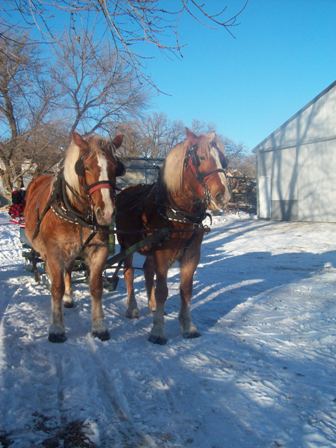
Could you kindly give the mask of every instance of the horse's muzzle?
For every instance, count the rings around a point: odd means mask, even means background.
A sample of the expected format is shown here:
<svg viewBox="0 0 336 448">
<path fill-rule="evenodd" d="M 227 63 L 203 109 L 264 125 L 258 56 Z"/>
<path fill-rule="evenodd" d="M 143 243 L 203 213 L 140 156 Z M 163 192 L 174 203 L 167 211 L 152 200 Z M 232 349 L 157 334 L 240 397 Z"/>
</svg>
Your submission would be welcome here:
<svg viewBox="0 0 336 448">
<path fill-rule="evenodd" d="M 210 206 L 210 209 L 215 210 L 221 210 L 225 209 L 231 198 L 230 192 L 226 188 L 224 192 L 219 192 L 212 198 Z"/>
<path fill-rule="evenodd" d="M 96 207 L 95 210 L 95 214 L 97 222 L 99 225 L 106 226 L 112 224 L 113 219 L 114 215 L 114 207 L 111 209 L 105 210 L 99 207 Z"/>
</svg>

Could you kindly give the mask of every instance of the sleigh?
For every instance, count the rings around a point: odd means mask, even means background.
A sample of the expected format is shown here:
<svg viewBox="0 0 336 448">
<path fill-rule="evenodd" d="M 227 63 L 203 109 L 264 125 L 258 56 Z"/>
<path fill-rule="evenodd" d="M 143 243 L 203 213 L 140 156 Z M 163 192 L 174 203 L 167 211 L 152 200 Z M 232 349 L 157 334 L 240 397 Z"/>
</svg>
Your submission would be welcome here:
<svg viewBox="0 0 336 448">
<path fill-rule="evenodd" d="M 119 280 L 119 272 L 123 265 L 125 259 L 131 255 L 145 247 L 159 243 L 167 237 L 168 233 L 168 229 L 162 229 L 154 235 L 151 235 L 142 239 L 131 246 L 126 250 L 121 250 L 119 244 L 115 240 L 116 229 L 111 225 L 109 235 L 109 253 L 103 274 L 103 280 L 104 288 L 113 291 L 117 288 Z M 50 283 L 46 273 L 45 264 L 38 253 L 31 247 L 25 233 L 25 228 L 23 216 L 11 220 L 12 223 L 19 225 L 19 233 L 22 250 L 22 256 L 25 262 L 25 269 L 33 274 L 36 282 L 41 283 L 49 287 Z M 73 276 L 73 282 L 77 283 L 86 282 L 88 278 L 88 269 L 84 261 L 81 257 L 77 257 L 74 262 L 74 266 L 72 270 Z M 138 270 L 143 270 L 143 267 L 134 267 Z"/>
</svg>

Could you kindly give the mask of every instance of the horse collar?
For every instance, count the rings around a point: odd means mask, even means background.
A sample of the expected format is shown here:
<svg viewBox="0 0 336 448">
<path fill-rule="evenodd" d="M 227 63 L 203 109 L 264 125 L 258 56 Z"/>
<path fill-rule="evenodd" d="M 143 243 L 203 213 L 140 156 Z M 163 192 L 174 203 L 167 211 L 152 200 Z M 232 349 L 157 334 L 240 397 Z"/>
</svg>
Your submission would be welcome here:
<svg viewBox="0 0 336 448">
<path fill-rule="evenodd" d="M 59 218 L 65 221 L 70 222 L 74 224 L 89 228 L 93 230 L 97 230 L 100 226 L 96 222 L 91 205 L 88 209 L 88 212 L 84 215 L 73 207 L 70 202 L 65 188 L 69 188 L 72 193 L 79 198 L 82 198 L 78 194 L 65 180 L 62 172 L 60 172 L 54 185 L 54 189 L 52 195 L 51 209 Z"/>
<path fill-rule="evenodd" d="M 202 221 L 206 218 L 207 214 L 204 212 L 198 215 L 191 214 L 186 212 L 182 210 L 171 207 L 166 207 L 164 211 L 164 215 L 162 214 L 168 221 L 186 224 L 191 224 L 195 227 L 202 227 Z"/>
</svg>

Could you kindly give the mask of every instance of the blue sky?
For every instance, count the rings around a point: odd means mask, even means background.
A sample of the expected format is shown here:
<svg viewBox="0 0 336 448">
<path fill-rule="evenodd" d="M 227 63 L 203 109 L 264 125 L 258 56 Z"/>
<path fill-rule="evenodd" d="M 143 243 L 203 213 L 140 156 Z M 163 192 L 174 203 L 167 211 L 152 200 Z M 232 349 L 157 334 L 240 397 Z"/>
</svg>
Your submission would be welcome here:
<svg viewBox="0 0 336 448">
<path fill-rule="evenodd" d="M 234 39 L 224 29 L 202 26 L 186 14 L 181 18 L 179 28 L 180 43 L 184 44 L 183 59 L 142 46 L 141 51 L 154 56 L 147 64 L 146 72 L 160 89 L 170 94 L 154 96 L 148 112 L 163 112 L 172 120 L 180 120 L 187 126 L 191 126 L 193 119 L 212 124 L 220 134 L 251 149 L 336 79 L 336 0 L 249 0 L 247 6 L 239 18 L 239 25 L 233 29 Z M 228 17 L 238 11 L 246 0 L 205 0 L 207 8 L 214 9 L 228 6 Z M 63 13 L 55 13 L 56 24 L 59 29 L 69 24 Z M 11 18 L 14 23 L 20 19 L 16 16 Z M 177 0 L 161 0 L 172 2 Z"/>
<path fill-rule="evenodd" d="M 173 58 L 160 54 L 148 64 L 148 72 L 160 88 L 170 94 L 170 96 L 161 95 L 153 100 L 150 110 L 166 113 L 171 120 L 179 119 L 189 126 L 194 118 L 215 125 L 219 133 L 251 149 L 336 79 L 336 0 L 249 0 L 247 7 L 239 19 L 240 25 L 234 29 L 235 39 L 223 30 L 203 27 L 189 18 L 184 17 L 180 26 L 181 42 L 187 44 L 183 51 L 183 59 Z M 222 0 L 234 11 L 235 7 L 239 8 L 244 2 L 240 0 Z"/>
</svg>

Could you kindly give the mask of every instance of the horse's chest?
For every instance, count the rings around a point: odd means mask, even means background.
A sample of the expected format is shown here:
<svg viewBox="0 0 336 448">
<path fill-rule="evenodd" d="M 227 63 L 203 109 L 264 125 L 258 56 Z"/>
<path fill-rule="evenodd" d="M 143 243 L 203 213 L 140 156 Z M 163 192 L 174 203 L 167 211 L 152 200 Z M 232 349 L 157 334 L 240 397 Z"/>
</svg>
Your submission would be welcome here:
<svg viewBox="0 0 336 448">
<path fill-rule="evenodd" d="M 48 245 L 51 246 L 54 251 L 61 254 L 64 259 L 69 261 L 75 259 L 82 250 L 83 244 L 86 238 L 86 236 L 83 231 L 81 236 L 79 229 L 72 229 L 64 227 L 61 232 L 60 229 L 48 238 Z"/>
<path fill-rule="evenodd" d="M 181 261 L 184 256 L 185 256 L 188 249 L 190 245 L 190 239 L 186 239 L 176 238 L 178 239 L 173 239 L 169 240 L 166 246 L 167 255 L 168 257 L 170 267 L 174 262 L 179 261 Z"/>
<path fill-rule="evenodd" d="M 66 258 L 71 259 L 75 258 L 81 250 L 81 246 L 79 241 L 69 241 L 64 244 L 62 249 L 63 253 Z"/>
</svg>

